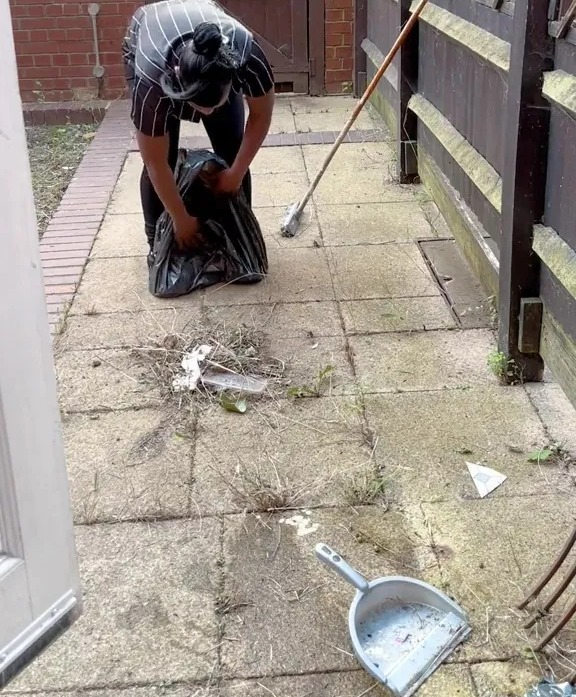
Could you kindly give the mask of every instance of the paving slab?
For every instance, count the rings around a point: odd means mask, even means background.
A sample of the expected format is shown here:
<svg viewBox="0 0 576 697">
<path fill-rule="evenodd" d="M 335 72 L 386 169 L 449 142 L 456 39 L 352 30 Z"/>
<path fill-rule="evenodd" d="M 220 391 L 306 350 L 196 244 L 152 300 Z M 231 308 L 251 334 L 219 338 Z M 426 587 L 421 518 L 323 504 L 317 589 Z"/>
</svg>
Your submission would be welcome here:
<svg viewBox="0 0 576 697">
<path fill-rule="evenodd" d="M 109 258 L 129 256 L 145 256 L 149 249 L 144 231 L 144 225 L 142 212 L 130 214 L 107 214 L 97 235 L 91 254 L 91 258 Z"/>
<path fill-rule="evenodd" d="M 265 697 L 271 693 L 279 697 L 352 697 L 368 694 L 378 697 L 387 697 L 388 692 L 363 671 L 339 671 L 334 673 L 268 678 L 259 680 L 233 681 L 223 687 L 223 697 Z M 418 691 L 418 697 L 476 697 L 468 666 L 443 666 Z"/>
<path fill-rule="evenodd" d="M 276 173 L 260 174 L 256 173 L 252 176 L 253 188 L 252 204 L 254 209 L 265 207 L 286 207 L 300 200 L 308 187 L 308 178 L 306 172 L 278 172 Z"/>
<path fill-rule="evenodd" d="M 390 694 L 380 686 L 364 671 L 340 671 L 335 673 L 271 678 L 247 681 L 234 681 L 224 686 L 222 697 L 268 697 L 271 693 L 279 697 L 352 697 L 369 694 L 375 697 L 386 697 Z M 418 691 L 418 697 L 476 697 L 468 666 L 442 666 Z"/>
<path fill-rule="evenodd" d="M 249 286 L 243 285 L 231 285 L 209 288 L 205 293 L 205 305 L 208 307 L 216 305 L 234 305 L 282 302 L 289 300 L 298 302 L 313 301 L 329 301 L 335 299 L 325 250 L 318 248 L 273 249 L 269 250 L 269 275 L 263 282 Z"/>
<path fill-rule="evenodd" d="M 417 203 L 431 226 L 435 230 L 437 237 L 445 239 L 452 239 L 453 235 L 446 221 L 435 202 L 431 200 L 429 194 L 422 185 L 415 185 L 413 189 Z"/>
<path fill-rule="evenodd" d="M 197 508 L 203 513 L 217 513 L 260 509 L 263 501 L 257 494 L 264 482 L 278 495 L 283 493 L 291 506 L 345 505 L 351 477 L 368 469 L 372 450 L 363 437 L 361 408 L 354 398 L 325 398 L 251 402 L 249 411 L 243 415 L 227 413 L 217 405 L 200 413 L 196 433 L 193 497 Z"/>
<path fill-rule="evenodd" d="M 456 660 L 476 662 L 521 657 L 530 641 L 522 626 L 525 616 L 514 608 L 555 556 L 574 525 L 573 496 L 543 495 L 537 496 L 504 498 L 498 497 L 472 501 L 455 501 L 436 503 L 424 503 L 422 507 L 436 546 L 441 552 L 442 577 L 447 589 L 470 615 L 473 634 L 456 656 Z"/>
<path fill-rule="evenodd" d="M 214 598 L 216 587 L 220 524 L 215 520 L 83 526 L 75 529 L 85 596 L 84 613 L 76 624 L 29 666 L 11 688 L 22 691 L 79 690 L 92 687 L 101 688 L 150 682 L 155 684 L 208 679 L 216 662 L 217 627 Z"/>
<path fill-rule="evenodd" d="M 370 334 L 375 333 L 428 330 L 454 328 L 456 323 L 443 297 L 438 296 L 432 297 L 380 299 L 345 301 L 340 303 L 346 332 L 350 334 Z"/>
<path fill-rule="evenodd" d="M 371 203 L 324 206 L 317 206 L 317 214 L 325 244 L 329 246 L 368 244 L 380 244 L 390 242 L 407 242 L 437 236 L 421 211 L 415 206 L 413 200 L 404 202 Z"/>
<path fill-rule="evenodd" d="M 561 447 L 576 456 L 576 410 L 568 399 L 560 386 L 555 383 L 531 383 L 526 385 L 526 389 L 551 438 Z"/>
<path fill-rule="evenodd" d="M 226 519 L 225 546 L 225 591 L 233 604 L 245 604 L 224 618 L 225 639 L 222 649 L 223 669 L 226 675 L 245 678 L 309 672 L 321 672 L 357 668 L 348 639 L 347 613 L 355 591 L 315 560 L 314 547 L 319 542 L 327 542 L 370 578 L 398 573 L 409 565 L 413 576 L 427 577 L 434 561 L 429 549 L 423 549 L 413 542 L 406 531 L 404 516 L 391 513 L 383 514 L 381 508 L 315 510 L 306 516 L 308 534 L 299 535 L 296 528 L 281 522 L 288 514 L 257 518 L 253 516 L 233 516 Z M 364 542 L 369 536 L 371 543 Z"/>
<path fill-rule="evenodd" d="M 350 181 L 357 178 L 365 169 L 373 173 L 385 169 L 390 165 L 394 164 L 395 155 L 389 144 L 384 142 L 369 142 L 365 143 L 343 143 L 332 160 L 327 173 L 338 170 L 348 173 Z M 303 145 L 302 150 L 307 170 L 310 174 L 315 171 L 322 165 L 333 146 L 329 145 Z M 407 191 L 412 191 L 412 187 L 406 187 Z"/>
<path fill-rule="evenodd" d="M 329 257 L 333 271 L 337 299 L 350 300 L 379 298 L 430 296 L 439 296 L 440 292 L 416 244 L 389 244 L 377 246 L 336 247 L 329 249 Z"/>
<path fill-rule="evenodd" d="M 269 133 L 273 134 L 292 133 L 296 131 L 296 127 L 294 117 L 290 110 L 275 108 Z"/>
<path fill-rule="evenodd" d="M 422 242 L 420 246 L 430 263 L 437 279 L 445 291 L 455 312 L 464 328 L 494 327 L 495 322 L 490 300 L 482 288 L 480 283 L 474 276 L 472 270 L 457 247 L 455 240 L 435 240 Z"/>
<path fill-rule="evenodd" d="M 539 466 L 528 462 L 529 454 L 546 442 L 545 432 L 524 391 L 520 388 L 490 386 L 467 389 L 366 397 L 367 418 L 379 439 L 376 450 L 380 461 L 386 464 L 385 471 L 395 496 L 402 501 L 423 501 L 477 499 L 479 495 L 467 469 L 466 462 L 487 466 L 507 476 L 508 480 L 491 494 L 491 498 L 551 494 L 561 487 L 569 487 L 570 481 L 563 467 L 553 464 Z"/>
<path fill-rule="evenodd" d="M 290 146 L 288 147 L 267 147 L 261 149 L 252 163 L 251 170 L 253 174 L 290 173 L 305 173 L 305 165 L 301 147 L 297 146 Z"/>
<path fill-rule="evenodd" d="M 255 209 L 256 216 L 260 225 L 268 249 L 281 248 L 291 249 L 303 247 L 318 247 L 323 245 L 321 233 L 314 207 L 311 203 L 304 212 L 295 237 L 287 238 L 281 234 L 281 226 L 287 212 L 287 206 L 264 208 Z"/>
<path fill-rule="evenodd" d="M 150 309 L 169 309 L 173 307 L 200 307 L 204 293 L 201 291 L 179 298 L 162 299 L 153 297 L 148 288 L 148 271 L 145 258 L 139 257 L 127 257 L 111 259 L 93 259 L 88 264 L 80 286 L 70 310 L 71 314 L 85 314 L 138 311 Z"/>
<path fill-rule="evenodd" d="M 164 400 L 158 388 L 150 382 L 149 371 L 132 354 L 131 350 L 118 350 L 103 349 L 80 351 L 64 351 L 56 360 L 60 405 L 64 412 L 137 408 L 160 406 Z"/>
<path fill-rule="evenodd" d="M 352 104 L 350 109 L 331 111 L 328 109 L 321 111 L 313 110 L 308 113 L 300 111 L 296 113 L 294 117 L 297 132 L 313 132 L 334 131 L 339 134 L 352 114 L 355 104 Z M 351 130 L 371 130 L 378 126 L 366 110 L 360 113 Z"/>
<path fill-rule="evenodd" d="M 498 661 L 486 663 L 481 663 L 471 666 L 472 675 L 477 689 L 478 697 L 523 697 L 530 688 L 537 684 L 542 677 L 542 672 L 536 661 L 526 660 L 512 660 L 514 661 L 502 662 Z"/>
<path fill-rule="evenodd" d="M 280 303 L 252 305 L 214 306 L 205 308 L 205 322 L 209 325 L 239 326 L 244 325 L 251 329 L 263 332 L 269 336 L 275 336 L 279 338 L 307 338 L 342 335 L 342 329 L 337 304 L 333 301 L 322 302 Z"/>
<path fill-rule="evenodd" d="M 387 334 L 349 337 L 358 380 L 365 392 L 393 392 L 468 388 L 475 385 L 496 384 L 496 379 L 487 367 L 487 357 L 494 348 L 495 342 L 492 332 L 485 330 L 469 330 L 465 331 L 435 331 L 406 334 Z"/>
<path fill-rule="evenodd" d="M 139 184 L 143 166 L 141 157 L 139 152 L 128 153 L 127 158 L 113 193 L 111 199 L 107 212 L 110 214 L 141 214 L 142 206 L 141 208 L 140 189 Z"/>
<path fill-rule="evenodd" d="M 352 111 L 357 103 L 357 99 L 352 96 L 341 95 L 343 96 L 311 97 L 291 97 L 290 100 L 291 107 L 294 114 L 302 114 L 325 113 Z"/>
<path fill-rule="evenodd" d="M 208 685 L 204 686 L 196 683 L 190 683 L 186 685 L 168 685 L 161 683 L 152 683 L 143 687 L 134 687 L 118 689 L 89 689 L 90 697 L 223 697 L 223 693 L 216 687 Z M 63 694 L 72 694 L 76 697 L 87 693 L 83 688 L 72 693 L 54 692 L 49 691 L 35 692 L 26 692 L 27 697 L 62 697 Z M 3 694 L 21 694 L 10 690 L 7 688 L 3 690 Z"/>
<path fill-rule="evenodd" d="M 403 200 L 399 191 L 403 188 L 395 183 L 395 164 L 392 151 L 386 143 L 343 144 L 323 177 L 314 195 L 314 201 L 319 205 L 359 203 L 374 203 Z M 309 177 L 313 178 L 330 150 L 330 146 L 319 145 L 317 146 L 303 146 L 303 153 Z"/>
<path fill-rule="evenodd" d="M 270 354 L 286 364 L 285 377 L 286 391 L 290 388 L 314 388 L 320 376 L 324 371 L 331 370 L 330 379 L 325 381 L 321 392 L 326 396 L 334 396 L 356 394 L 358 390 L 348 352 L 348 348 L 345 339 L 341 337 L 328 337 L 286 338 L 274 335 L 270 339 Z M 283 387 L 282 394 L 287 395 Z"/>
<path fill-rule="evenodd" d="M 284 101 L 277 98 L 275 103 L 271 127 L 269 132 L 272 134 L 280 133 L 295 132 L 295 127 L 294 118 L 288 100 Z M 181 121 L 181 137 L 207 137 L 206 131 L 202 123 L 196 123 L 185 121 Z M 246 114 L 248 114 L 248 109 L 246 106 Z"/>
<path fill-rule="evenodd" d="M 190 502 L 192 454 L 190 443 L 177 436 L 178 431 L 185 431 L 185 415 L 181 413 L 147 409 L 94 415 L 69 415 L 63 423 L 67 466 L 75 522 L 85 524 L 134 520 L 182 517 L 190 513 Z"/>
<path fill-rule="evenodd" d="M 136 312 L 123 312 L 99 314 L 72 315 L 67 318 L 64 332 L 58 339 L 58 348 L 65 349 L 128 348 L 133 347 L 150 346 L 164 339 L 167 335 L 191 331 L 201 319 L 201 308 L 197 306 L 156 310 Z"/>
<path fill-rule="evenodd" d="M 206 131 L 202 123 L 194 123 L 190 121 L 181 121 L 180 130 L 180 138 L 197 137 L 207 137 Z"/>
</svg>

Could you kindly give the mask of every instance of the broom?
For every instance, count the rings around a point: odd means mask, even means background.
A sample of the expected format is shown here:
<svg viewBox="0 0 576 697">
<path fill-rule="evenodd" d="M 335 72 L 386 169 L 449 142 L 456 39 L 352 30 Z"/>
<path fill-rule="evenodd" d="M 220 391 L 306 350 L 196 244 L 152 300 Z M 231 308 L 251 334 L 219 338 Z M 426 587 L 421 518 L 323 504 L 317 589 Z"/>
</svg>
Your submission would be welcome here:
<svg viewBox="0 0 576 697">
<path fill-rule="evenodd" d="M 324 161 L 310 186 L 300 202 L 292 204 L 288 209 L 281 227 L 282 234 L 287 237 L 292 237 L 296 235 L 303 212 L 332 160 L 342 143 L 372 94 L 400 48 L 404 43 L 411 30 L 418 20 L 419 16 L 429 0 L 421 0 L 400 33 L 394 44 L 356 106 L 353 112 Z"/>
</svg>

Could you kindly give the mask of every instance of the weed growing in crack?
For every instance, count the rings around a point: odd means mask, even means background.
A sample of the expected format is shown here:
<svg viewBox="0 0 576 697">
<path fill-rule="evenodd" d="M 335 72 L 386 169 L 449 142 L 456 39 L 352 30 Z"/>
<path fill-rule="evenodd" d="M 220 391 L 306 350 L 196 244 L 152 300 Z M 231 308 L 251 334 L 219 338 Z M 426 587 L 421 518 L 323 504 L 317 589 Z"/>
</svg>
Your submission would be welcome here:
<svg viewBox="0 0 576 697">
<path fill-rule="evenodd" d="M 387 482 L 379 468 L 374 465 L 370 465 L 355 473 L 344 483 L 344 497 L 347 504 L 352 507 L 366 506 L 374 504 L 378 502 L 384 502 L 387 506 L 387 495 L 386 497 Z"/>
<path fill-rule="evenodd" d="M 332 365 L 327 365 L 320 370 L 316 376 L 312 385 L 296 386 L 290 387 L 287 392 L 287 396 L 294 398 L 319 398 L 331 390 L 333 376 L 336 368 Z"/>
<path fill-rule="evenodd" d="M 502 384 L 518 385 L 524 382 L 522 371 L 520 367 L 513 359 L 508 359 L 505 353 L 494 349 L 487 357 L 487 363 L 492 373 L 499 379 Z"/>
</svg>

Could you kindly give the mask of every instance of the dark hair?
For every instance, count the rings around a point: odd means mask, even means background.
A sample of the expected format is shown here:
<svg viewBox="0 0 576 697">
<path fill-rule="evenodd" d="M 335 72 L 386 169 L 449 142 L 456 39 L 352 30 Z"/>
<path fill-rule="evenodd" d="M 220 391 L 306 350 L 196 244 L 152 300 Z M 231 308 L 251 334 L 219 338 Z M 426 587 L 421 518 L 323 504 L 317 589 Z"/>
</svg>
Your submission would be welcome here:
<svg viewBox="0 0 576 697">
<path fill-rule="evenodd" d="M 234 52 L 228 45 L 218 26 L 212 23 L 204 22 L 197 26 L 191 39 L 183 43 L 176 53 L 176 65 L 179 69 L 172 80 L 164 74 L 161 81 L 164 93 L 170 98 L 183 101 L 193 101 L 196 105 L 209 108 L 218 105 L 227 90 L 240 63 Z"/>
</svg>

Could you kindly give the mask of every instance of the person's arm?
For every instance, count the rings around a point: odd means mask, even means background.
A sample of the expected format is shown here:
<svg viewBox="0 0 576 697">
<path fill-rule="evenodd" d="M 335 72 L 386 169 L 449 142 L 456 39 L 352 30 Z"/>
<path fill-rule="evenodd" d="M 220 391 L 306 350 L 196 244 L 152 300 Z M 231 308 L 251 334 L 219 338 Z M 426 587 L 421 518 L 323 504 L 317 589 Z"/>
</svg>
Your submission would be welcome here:
<svg viewBox="0 0 576 697">
<path fill-rule="evenodd" d="M 176 241 L 182 248 L 193 244 L 199 229 L 199 225 L 197 219 L 189 215 L 179 192 L 174 175 L 168 163 L 169 138 L 168 134 L 160 136 L 148 136 L 136 130 L 136 137 L 142 158 L 153 186 L 165 209 L 171 217 L 174 224 Z"/>
<path fill-rule="evenodd" d="M 240 149 L 234 162 L 231 168 L 242 181 L 254 159 L 261 147 L 269 131 L 271 123 L 275 98 L 274 91 L 272 91 L 261 97 L 247 97 L 246 100 L 249 108 L 249 112 L 244 137 Z"/>
<path fill-rule="evenodd" d="M 218 178 L 217 189 L 222 192 L 235 192 L 240 189 L 243 180 L 269 131 L 272 118 L 275 97 L 273 89 L 266 95 L 259 97 L 246 97 L 249 113 L 241 146 L 233 164 L 230 168 L 221 172 Z"/>
</svg>

